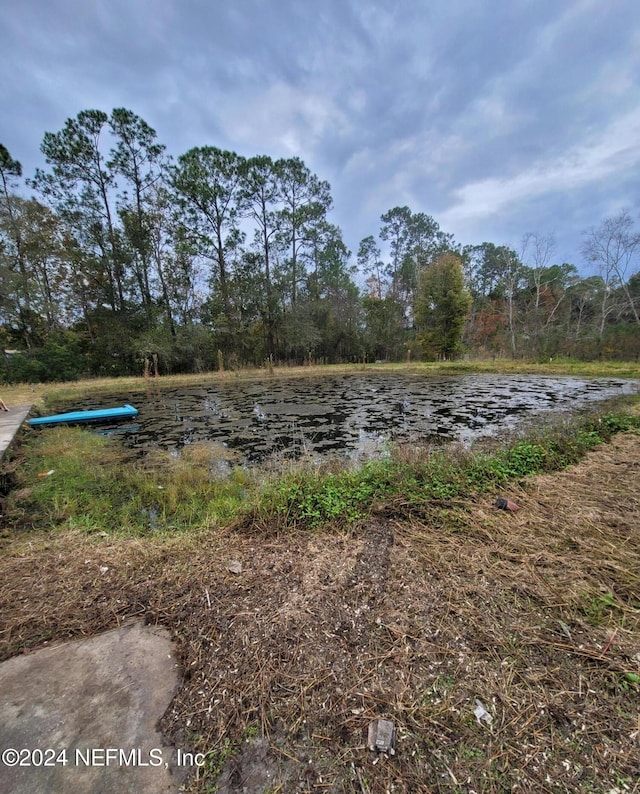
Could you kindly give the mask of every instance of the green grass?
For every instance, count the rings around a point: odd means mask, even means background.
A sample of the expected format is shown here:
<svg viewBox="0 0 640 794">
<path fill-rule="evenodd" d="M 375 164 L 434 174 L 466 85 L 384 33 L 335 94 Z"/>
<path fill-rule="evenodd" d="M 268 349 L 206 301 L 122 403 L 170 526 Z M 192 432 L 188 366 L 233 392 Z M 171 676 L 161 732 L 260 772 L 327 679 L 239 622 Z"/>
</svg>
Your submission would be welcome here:
<svg viewBox="0 0 640 794">
<path fill-rule="evenodd" d="M 401 499 L 405 505 L 419 505 L 431 500 L 443 501 L 470 497 L 490 490 L 509 481 L 544 472 L 560 470 L 578 461 L 596 445 L 610 439 L 614 433 L 640 427 L 640 416 L 626 413 L 611 414 L 583 419 L 564 427 L 549 430 L 539 436 L 519 440 L 504 448 L 489 452 L 454 453 L 438 451 L 415 460 L 405 461 L 397 454 L 383 460 L 367 463 L 361 469 L 328 474 L 302 472 L 284 477 L 267 486 L 260 495 L 256 512 L 262 520 L 272 519 L 290 525 L 318 526 L 338 519 L 352 521 L 364 518 L 374 504 Z"/>
<path fill-rule="evenodd" d="M 59 427 L 35 434 L 23 444 L 20 468 L 15 472 L 16 488 L 9 496 L 5 506 L 6 515 L 24 526 L 47 527 L 73 527 L 93 531 L 142 535 L 160 531 L 189 529 L 227 523 L 237 515 L 244 503 L 248 476 L 239 468 L 226 481 L 212 478 L 206 449 L 188 459 L 176 459 L 167 454 L 158 454 L 147 460 L 135 458 L 113 440 L 80 428 Z M 53 470 L 51 476 L 38 476 Z"/>
<path fill-rule="evenodd" d="M 317 527 L 331 522 L 352 523 L 379 509 L 392 510 L 400 503 L 404 511 L 432 501 L 453 502 L 496 489 L 508 482 L 538 473 L 560 470 L 580 460 L 593 447 L 610 439 L 613 433 L 640 428 L 640 415 L 619 411 L 587 417 L 485 452 L 480 445 L 467 452 L 440 450 L 411 455 L 398 446 L 384 459 L 368 462 L 360 468 L 320 472 L 303 468 L 261 482 L 242 468 L 236 468 L 226 480 L 212 475 L 212 449 L 204 443 L 185 450 L 179 459 L 161 451 L 142 459 L 123 449 L 116 440 L 81 429 L 60 427 L 29 435 L 23 443 L 14 475 L 16 486 L 5 501 L 5 516 L 12 527 L 71 527 L 89 532 L 101 531 L 139 535 L 229 525 L 238 521 L 278 527 Z"/>
</svg>

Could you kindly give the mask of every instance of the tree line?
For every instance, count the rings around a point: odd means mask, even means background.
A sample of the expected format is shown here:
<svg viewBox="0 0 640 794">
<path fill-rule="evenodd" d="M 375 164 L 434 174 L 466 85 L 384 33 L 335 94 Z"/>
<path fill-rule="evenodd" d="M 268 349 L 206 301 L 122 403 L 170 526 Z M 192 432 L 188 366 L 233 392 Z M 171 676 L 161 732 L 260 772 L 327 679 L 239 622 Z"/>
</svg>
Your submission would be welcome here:
<svg viewBox="0 0 640 794">
<path fill-rule="evenodd" d="M 461 245 L 431 217 L 402 205 L 382 214 L 378 234 L 362 239 L 355 256 L 347 249 L 340 228 L 328 220 L 333 203 L 329 184 L 311 172 L 300 158 L 246 157 L 211 146 L 196 147 L 172 160 L 153 129 L 132 111 L 121 108 L 107 114 L 98 110 L 83 110 L 57 133 L 45 132 L 41 148 L 47 166 L 25 180 L 20 163 L 0 144 L 0 337 L 4 354 L 0 367 L 1 379 L 30 381 L 141 373 L 145 360 L 157 362 L 161 372 L 193 372 L 271 363 L 336 362 L 455 357 L 462 354 L 543 358 L 554 356 L 637 358 L 640 354 L 640 276 L 636 260 L 640 239 L 627 210 L 585 233 L 582 254 L 595 275 L 582 278 L 573 264 L 555 262 L 553 235 L 527 234 L 519 250 L 487 242 L 477 245 Z"/>
</svg>

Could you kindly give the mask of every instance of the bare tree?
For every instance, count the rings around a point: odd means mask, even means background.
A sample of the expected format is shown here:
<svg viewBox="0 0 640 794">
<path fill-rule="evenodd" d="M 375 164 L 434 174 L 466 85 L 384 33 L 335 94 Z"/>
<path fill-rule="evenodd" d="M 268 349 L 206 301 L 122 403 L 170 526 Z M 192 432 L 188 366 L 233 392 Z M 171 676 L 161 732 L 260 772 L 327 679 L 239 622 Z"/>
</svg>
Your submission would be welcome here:
<svg viewBox="0 0 640 794">
<path fill-rule="evenodd" d="M 527 296 L 525 303 L 525 323 L 536 354 L 541 355 L 552 340 L 554 327 L 558 324 L 559 309 L 565 301 L 569 287 L 576 283 L 578 276 L 575 266 L 568 264 L 551 264 L 556 242 L 554 233 L 543 235 L 531 232 L 524 235 L 522 242 L 522 261 L 526 264 Z"/>
<path fill-rule="evenodd" d="M 612 303 L 612 293 L 617 285 L 623 290 L 636 324 L 640 325 L 640 318 L 638 308 L 629 288 L 627 273 L 633 264 L 637 262 L 637 254 L 640 249 L 640 235 L 635 231 L 630 213 L 625 209 L 616 215 L 605 219 L 600 225 L 585 232 L 585 239 L 581 248 L 582 254 L 589 262 L 597 267 L 604 284 L 602 292 L 598 342 L 601 343 L 607 319 L 614 310 Z"/>
<path fill-rule="evenodd" d="M 544 272 L 551 262 L 551 258 L 556 247 L 555 235 L 552 233 L 545 235 L 532 232 L 528 232 L 523 236 L 521 248 L 521 260 L 525 265 L 529 259 L 531 271 L 532 279 L 535 286 L 535 309 L 538 310 L 540 306 L 542 292 L 543 276 Z"/>
</svg>

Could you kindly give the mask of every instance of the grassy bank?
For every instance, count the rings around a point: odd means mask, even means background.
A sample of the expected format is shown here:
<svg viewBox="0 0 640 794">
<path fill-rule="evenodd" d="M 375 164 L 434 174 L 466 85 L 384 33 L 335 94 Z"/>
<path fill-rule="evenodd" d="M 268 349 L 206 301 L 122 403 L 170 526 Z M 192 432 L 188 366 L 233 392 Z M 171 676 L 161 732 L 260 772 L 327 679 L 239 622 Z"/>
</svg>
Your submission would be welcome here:
<svg viewBox="0 0 640 794">
<path fill-rule="evenodd" d="M 140 458 L 113 439 L 79 428 L 59 427 L 29 434 L 4 468 L 13 486 L 4 504 L 5 524 L 16 529 L 48 529 L 63 528 L 141 536 L 152 534 L 236 525 L 259 527 L 265 532 L 315 527 L 335 521 L 353 523 L 381 510 L 407 516 L 433 504 L 450 504 L 498 489 L 513 480 L 538 473 L 558 471 L 581 459 L 588 451 L 621 431 L 640 427 L 639 415 L 620 410 L 616 413 L 593 414 L 493 448 L 477 445 L 471 451 L 452 448 L 441 450 L 418 446 L 394 446 L 385 459 L 368 462 L 359 469 L 298 466 L 291 472 L 262 478 L 239 467 L 220 480 L 212 471 L 224 448 L 204 443 L 186 446 L 179 458 L 161 450 Z"/>
<path fill-rule="evenodd" d="M 640 416 L 626 413 L 605 413 L 566 424 L 488 451 L 480 444 L 470 451 L 458 449 L 432 450 L 411 446 L 395 447 L 387 459 L 370 462 L 358 469 L 315 475 L 305 471 L 279 478 L 262 490 L 251 516 L 251 523 L 263 522 L 266 527 L 299 525 L 313 527 L 336 520 L 360 521 L 373 510 L 384 510 L 386 514 L 409 515 L 433 505 L 455 508 L 457 500 L 474 498 L 520 478 L 544 472 L 558 471 L 580 460 L 586 453 L 618 432 L 640 427 Z"/>
</svg>

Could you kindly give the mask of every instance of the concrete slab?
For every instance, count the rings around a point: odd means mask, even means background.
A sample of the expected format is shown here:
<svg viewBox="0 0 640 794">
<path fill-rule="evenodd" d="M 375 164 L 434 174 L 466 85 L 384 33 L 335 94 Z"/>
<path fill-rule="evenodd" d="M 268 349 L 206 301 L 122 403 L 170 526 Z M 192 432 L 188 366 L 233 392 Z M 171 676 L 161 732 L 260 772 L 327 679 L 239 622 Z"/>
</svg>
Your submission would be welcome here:
<svg viewBox="0 0 640 794">
<path fill-rule="evenodd" d="M 155 726 L 168 706 L 178 684 L 178 671 L 168 632 L 136 622 L 91 638 L 62 644 L 10 659 L 0 665 L 0 792 L 31 794 L 38 792 L 86 794 L 160 794 L 176 794 L 188 770 L 185 766 L 176 769 L 174 748 L 165 746 Z"/>
<path fill-rule="evenodd" d="M 12 442 L 18 430 L 30 412 L 31 405 L 11 406 L 7 412 L 0 410 L 0 458 L 1 460 Z"/>
</svg>

